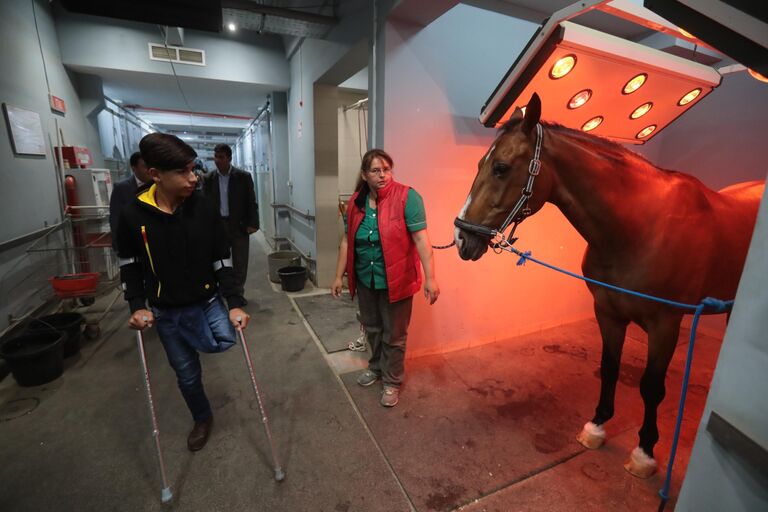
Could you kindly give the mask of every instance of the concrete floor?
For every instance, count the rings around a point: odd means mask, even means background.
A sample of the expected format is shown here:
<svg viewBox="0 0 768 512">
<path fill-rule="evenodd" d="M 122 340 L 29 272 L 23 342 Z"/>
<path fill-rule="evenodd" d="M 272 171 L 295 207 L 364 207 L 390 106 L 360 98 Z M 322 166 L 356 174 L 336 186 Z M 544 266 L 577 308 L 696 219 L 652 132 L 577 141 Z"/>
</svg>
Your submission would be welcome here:
<svg viewBox="0 0 768 512">
<path fill-rule="evenodd" d="M 635 329 L 629 334 L 617 397 L 617 415 L 607 426 L 609 441 L 601 450 L 587 452 L 573 440 L 593 411 L 598 393 L 599 336 L 592 319 L 470 350 L 409 360 L 401 404 L 390 410 L 378 406 L 378 386 L 363 389 L 353 383 L 358 370 L 365 366 L 366 354 L 345 351 L 328 354 L 292 298 L 328 292 L 308 289 L 292 295 L 282 292 L 267 279 L 265 250 L 254 236 L 247 295 L 253 324 L 246 332 L 286 478 L 281 484 L 274 481 L 269 450 L 239 346 L 223 354 L 203 356 L 204 379 L 217 421 L 207 448 L 192 455 L 184 444 L 191 421 L 154 331 L 145 336 L 164 453 L 174 500 L 170 505 L 160 505 L 160 484 L 134 336 L 125 326 L 127 307 L 122 303 L 102 322 L 100 339 L 85 343 L 79 355 L 67 361 L 65 375 L 48 385 L 22 389 L 9 377 L 0 382 L 0 511 L 178 510 L 183 511 L 448 511 L 657 510 L 661 475 L 642 481 L 628 475 L 621 465 L 636 441 L 642 406 L 637 387 L 645 350 L 643 336 Z M 697 343 L 696 362 L 674 474 L 673 497 L 678 493 L 719 349 L 719 340 L 702 335 Z M 656 456 L 665 471 L 685 349 L 679 347 L 668 376 L 667 397 L 660 411 L 661 440 Z"/>
</svg>

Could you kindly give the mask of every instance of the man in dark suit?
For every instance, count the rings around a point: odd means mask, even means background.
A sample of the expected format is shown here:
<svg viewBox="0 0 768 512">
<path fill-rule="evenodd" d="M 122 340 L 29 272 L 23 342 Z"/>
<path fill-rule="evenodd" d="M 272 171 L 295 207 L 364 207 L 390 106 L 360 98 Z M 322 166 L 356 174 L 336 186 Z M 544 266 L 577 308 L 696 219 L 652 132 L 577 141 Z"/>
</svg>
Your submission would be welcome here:
<svg viewBox="0 0 768 512">
<path fill-rule="evenodd" d="M 110 199 L 110 227 L 112 238 L 112 243 L 113 249 L 117 250 L 117 235 L 118 223 L 123 207 L 134 199 L 137 190 L 151 180 L 149 172 L 140 152 L 134 152 L 130 158 L 130 165 L 133 175 L 126 179 L 118 182 L 114 184 L 112 193 Z"/>
<path fill-rule="evenodd" d="M 214 160 L 217 170 L 206 176 L 204 186 L 204 194 L 215 201 L 220 213 L 226 224 L 232 251 L 234 271 L 239 280 L 240 286 L 239 293 L 244 296 L 244 289 L 247 273 L 249 254 L 249 235 L 257 231 L 259 227 L 258 206 L 256 202 L 253 180 L 250 173 L 236 168 L 231 165 L 232 153 L 230 146 L 223 144 L 217 144 L 214 149 Z"/>
</svg>

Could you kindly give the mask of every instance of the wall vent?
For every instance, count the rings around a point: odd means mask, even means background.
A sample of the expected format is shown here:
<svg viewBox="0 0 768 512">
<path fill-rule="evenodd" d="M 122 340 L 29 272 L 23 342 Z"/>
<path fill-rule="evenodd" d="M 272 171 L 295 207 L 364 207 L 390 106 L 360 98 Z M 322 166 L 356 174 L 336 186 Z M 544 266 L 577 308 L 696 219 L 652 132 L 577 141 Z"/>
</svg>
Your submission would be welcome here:
<svg viewBox="0 0 768 512">
<path fill-rule="evenodd" d="M 154 43 L 149 43 L 149 56 L 151 60 L 178 63 L 197 65 L 202 66 L 206 66 L 205 58 L 205 54 L 204 50 L 171 46 L 166 46 Z"/>
</svg>

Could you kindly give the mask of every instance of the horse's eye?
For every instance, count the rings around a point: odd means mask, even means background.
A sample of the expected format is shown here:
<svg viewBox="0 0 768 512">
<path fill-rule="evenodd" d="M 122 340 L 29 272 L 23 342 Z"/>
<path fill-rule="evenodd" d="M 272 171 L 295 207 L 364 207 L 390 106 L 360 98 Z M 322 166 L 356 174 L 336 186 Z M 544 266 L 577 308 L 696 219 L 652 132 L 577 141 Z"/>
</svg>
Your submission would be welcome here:
<svg viewBox="0 0 768 512">
<path fill-rule="evenodd" d="M 496 177 L 501 177 L 509 170 L 509 166 L 503 162 L 494 162 L 492 168 L 493 175 Z"/>
</svg>

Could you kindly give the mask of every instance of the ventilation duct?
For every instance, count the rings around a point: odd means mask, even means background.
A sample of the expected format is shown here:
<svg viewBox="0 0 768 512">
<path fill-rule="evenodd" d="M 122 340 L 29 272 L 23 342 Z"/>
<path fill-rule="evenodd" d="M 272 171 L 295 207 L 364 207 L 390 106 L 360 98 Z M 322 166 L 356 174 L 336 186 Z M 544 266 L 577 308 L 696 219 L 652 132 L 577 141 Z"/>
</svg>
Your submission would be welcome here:
<svg viewBox="0 0 768 512">
<path fill-rule="evenodd" d="M 166 46 L 154 43 L 149 43 L 149 56 L 151 60 L 156 60 L 160 61 L 205 66 L 206 64 L 204 50 L 171 46 Z"/>
</svg>

